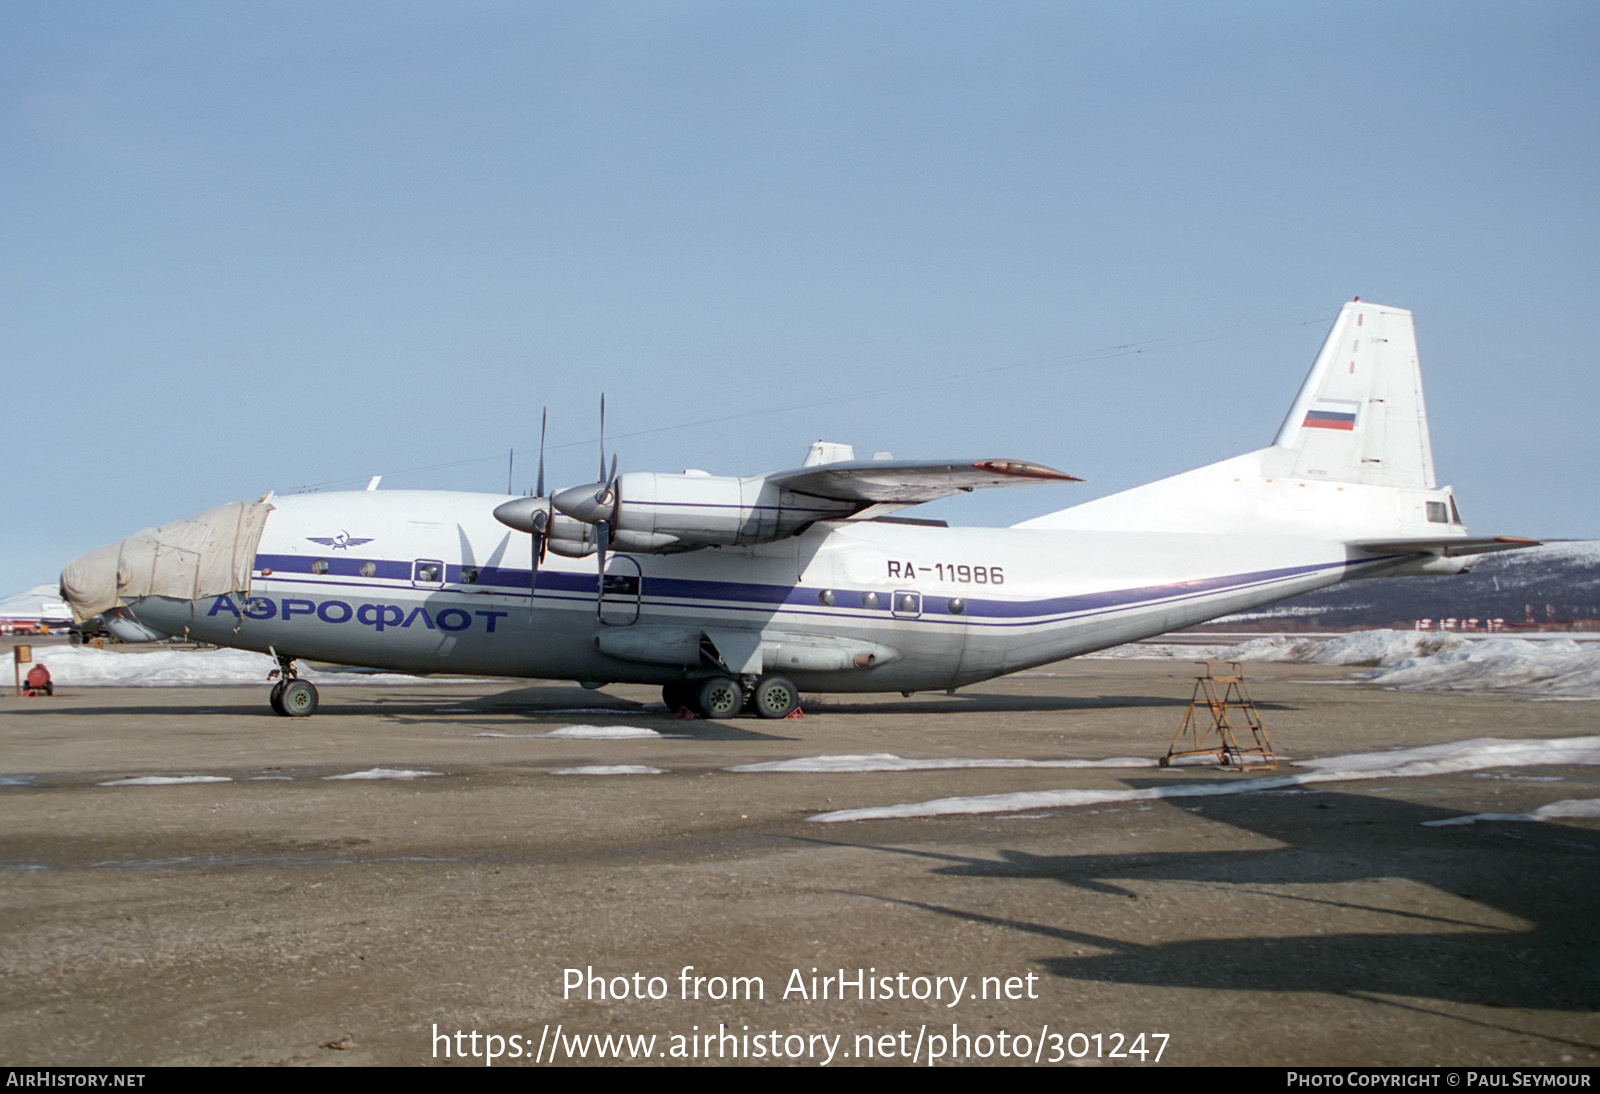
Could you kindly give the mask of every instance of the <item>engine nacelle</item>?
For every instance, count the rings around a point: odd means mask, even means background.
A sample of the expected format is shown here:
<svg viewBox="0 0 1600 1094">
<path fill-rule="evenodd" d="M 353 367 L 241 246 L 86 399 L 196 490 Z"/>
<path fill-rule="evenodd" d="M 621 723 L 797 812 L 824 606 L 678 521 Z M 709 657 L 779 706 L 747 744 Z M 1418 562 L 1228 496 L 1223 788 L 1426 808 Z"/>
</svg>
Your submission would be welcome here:
<svg viewBox="0 0 1600 1094">
<path fill-rule="evenodd" d="M 551 498 L 556 509 L 582 522 L 610 521 L 613 541 L 619 550 L 666 552 L 709 546 L 745 545 L 768 542 L 792 536 L 818 520 L 846 516 L 860 509 L 859 503 L 819 498 L 783 490 L 764 476 L 738 477 L 714 476 L 700 472 L 673 473 L 631 472 L 619 476 L 610 489 L 599 483 L 559 492 Z"/>
</svg>

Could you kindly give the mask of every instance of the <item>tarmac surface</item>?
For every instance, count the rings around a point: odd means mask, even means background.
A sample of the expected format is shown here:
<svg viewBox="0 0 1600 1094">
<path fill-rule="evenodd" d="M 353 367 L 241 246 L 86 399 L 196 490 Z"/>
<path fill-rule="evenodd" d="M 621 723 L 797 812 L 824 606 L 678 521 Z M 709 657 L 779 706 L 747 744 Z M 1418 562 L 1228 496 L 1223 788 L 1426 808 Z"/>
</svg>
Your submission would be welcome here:
<svg viewBox="0 0 1600 1094">
<path fill-rule="evenodd" d="M 1526 812 L 1553 800 L 1600 797 L 1600 768 L 1523 768 L 993 814 L 825 823 L 809 819 L 824 811 L 1012 791 L 1193 785 L 1264 777 L 1209 768 L 974 768 L 868 773 L 737 773 L 736 765 L 848 753 L 953 759 L 1149 759 L 1163 754 L 1189 699 L 1193 666 L 1183 661 L 1077 661 L 943 695 L 825 697 L 799 721 L 672 721 L 651 689 L 468 682 L 322 688 L 322 709 L 308 720 L 273 717 L 261 688 L 68 688 L 52 699 L 0 699 L 0 1054 L 8 1065 L 482 1063 L 498 1047 L 497 1065 L 648 1055 L 650 1062 L 926 1063 L 935 1051 L 976 1063 L 1360 1065 L 1600 1065 L 1600 820 L 1423 827 L 1458 814 Z M 1354 681 L 1355 670 L 1294 665 L 1250 666 L 1252 690 L 1278 752 L 1299 759 L 1488 737 L 1551 738 L 1594 734 L 1596 704 L 1390 692 Z M 651 728 L 647 739 L 542 736 L 571 725 Z M 207 776 L 229 782 L 102 786 L 139 776 Z M 556 774 L 591 765 L 652 767 L 660 774 Z M 371 770 L 437 773 L 406 778 L 331 779 Z"/>
</svg>

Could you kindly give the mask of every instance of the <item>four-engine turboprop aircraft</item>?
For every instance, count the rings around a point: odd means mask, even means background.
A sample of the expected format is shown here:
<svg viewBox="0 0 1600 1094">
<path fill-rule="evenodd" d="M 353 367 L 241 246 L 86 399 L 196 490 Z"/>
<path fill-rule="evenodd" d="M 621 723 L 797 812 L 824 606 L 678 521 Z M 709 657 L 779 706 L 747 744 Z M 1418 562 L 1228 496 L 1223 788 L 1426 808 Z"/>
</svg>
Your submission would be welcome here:
<svg viewBox="0 0 1600 1094">
<path fill-rule="evenodd" d="M 1168 631 L 1352 578 L 1460 572 L 1472 554 L 1530 544 L 1533 540 L 1469 538 L 1449 487 L 1436 487 L 1411 313 L 1358 300 L 1344 306 L 1271 446 L 1005 529 L 959 528 L 884 516 L 891 511 L 979 487 L 1077 481 L 1045 466 L 1012 460 L 856 461 L 848 446 L 818 442 L 800 469 L 740 478 L 706 474 L 606 473 L 595 483 L 554 492 L 531 497 L 424 491 L 314 493 L 233 503 L 90 552 L 65 567 L 61 592 L 80 619 L 120 606 L 146 627 L 221 645 L 273 653 L 284 672 L 269 696 L 277 712 L 305 716 L 317 707 L 317 690 L 293 671 L 297 657 L 410 671 L 662 684 L 668 706 L 722 718 L 748 705 L 767 718 L 793 713 L 802 688 L 817 692 L 944 690 Z"/>
</svg>

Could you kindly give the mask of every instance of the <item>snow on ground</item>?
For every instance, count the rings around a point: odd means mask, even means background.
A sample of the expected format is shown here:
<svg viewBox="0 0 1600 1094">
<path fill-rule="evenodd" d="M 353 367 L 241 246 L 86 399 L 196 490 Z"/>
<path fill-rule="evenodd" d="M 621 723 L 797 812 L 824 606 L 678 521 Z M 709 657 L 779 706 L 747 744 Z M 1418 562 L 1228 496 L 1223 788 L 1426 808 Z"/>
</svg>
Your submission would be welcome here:
<svg viewBox="0 0 1600 1094">
<path fill-rule="evenodd" d="M 644 727 L 575 725 L 548 732 L 532 733 L 520 733 L 501 731 L 487 731 L 476 733 L 473 737 L 522 739 L 551 738 L 610 740 L 665 739 L 668 736 Z"/>
<path fill-rule="evenodd" d="M 554 775 L 654 775 L 667 774 L 663 769 L 642 765 L 590 765 L 569 768 L 555 769 L 549 772 Z"/>
<path fill-rule="evenodd" d="M 941 799 L 871 808 L 831 811 L 808 818 L 822 822 L 1013 812 L 1159 799 L 1251 793 L 1300 787 L 1319 783 L 1362 779 L 1415 777 L 1503 767 L 1558 765 L 1600 766 L 1600 736 L 1547 740 L 1511 740 L 1484 738 L 1439 745 L 1300 761 L 1295 766 L 1310 768 L 1309 773 L 1205 783 L 1189 783 L 1134 789 L 1064 790 L 1013 793 Z"/>
<path fill-rule="evenodd" d="M 724 770 L 741 773 L 854 773 L 984 768 L 1150 768 L 1158 766 L 1156 760 L 1143 758 L 1117 758 L 1098 760 L 1051 760 L 952 758 L 906 759 L 892 754 L 817 755 L 815 756 L 734 766 Z"/>
<path fill-rule="evenodd" d="M 1224 659 L 1230 647 L 1223 645 L 1211 645 L 1152 642 L 1130 643 L 1082 655 L 1083 659 L 1172 659 L 1198 661 Z"/>
<path fill-rule="evenodd" d="M 409 779 L 423 777 L 440 776 L 444 773 L 423 770 L 393 769 L 379 767 L 346 774 L 322 777 L 327 781 L 356 780 L 376 780 Z"/>
<path fill-rule="evenodd" d="M 1432 632 L 1388 630 L 1372 630 L 1341 635 L 1333 638 L 1289 635 L 1272 635 L 1244 642 L 1225 651 L 1223 658 L 1238 661 L 1311 663 L 1337 665 L 1388 666 L 1404 660 L 1458 649 L 1469 644 L 1469 640 L 1457 634 Z"/>
<path fill-rule="evenodd" d="M 1522 639 L 1498 638 L 1475 642 L 1463 647 L 1427 656 L 1406 659 L 1368 675 L 1373 683 L 1407 690 L 1484 691 L 1530 693 L 1553 698 L 1600 699 L 1600 647 L 1564 640 L 1532 642 Z"/>
<path fill-rule="evenodd" d="M 1550 803 L 1527 813 L 1482 813 L 1422 822 L 1422 826 L 1439 827 L 1466 825 L 1481 822 L 1533 822 L 1566 818 L 1600 818 L 1600 799 L 1569 799 Z"/>
<path fill-rule="evenodd" d="M 603 739 L 639 739 L 658 738 L 663 735 L 646 727 L 622 726 L 573 725 L 560 728 L 540 735 L 544 737 L 559 738 Z"/>
<path fill-rule="evenodd" d="M 47 667 L 56 686 L 208 686 L 264 684 L 277 663 L 268 654 L 226 649 L 202 650 L 160 649 L 126 653 L 83 646 L 35 646 L 34 659 Z M 347 684 L 419 684 L 433 682 L 433 678 L 387 673 L 313 670 L 300 663 L 301 677 L 319 686 Z"/>
<path fill-rule="evenodd" d="M 95 784 L 104 787 L 145 786 L 232 782 L 232 778 L 220 776 L 139 776 L 112 780 Z"/>
<path fill-rule="evenodd" d="M 1600 644 L 1561 638 L 1534 640 L 1519 638 L 1470 639 L 1459 634 L 1375 629 L 1332 637 L 1277 635 L 1247 641 L 1223 653 L 1225 659 L 1249 662 L 1282 662 L 1378 666 L 1366 679 L 1383 686 L 1411 690 L 1531 693 L 1550 698 L 1600 699 Z"/>
</svg>

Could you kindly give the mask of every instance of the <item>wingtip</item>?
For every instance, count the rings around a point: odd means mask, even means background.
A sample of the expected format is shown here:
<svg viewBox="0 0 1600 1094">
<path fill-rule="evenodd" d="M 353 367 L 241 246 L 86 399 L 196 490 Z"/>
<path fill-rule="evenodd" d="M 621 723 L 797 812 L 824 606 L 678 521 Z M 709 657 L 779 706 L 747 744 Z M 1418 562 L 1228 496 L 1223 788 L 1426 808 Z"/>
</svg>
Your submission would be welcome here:
<svg viewBox="0 0 1600 1094">
<path fill-rule="evenodd" d="M 1033 462 L 1005 459 L 987 459 L 978 461 L 973 465 L 978 469 L 997 474 L 1012 475 L 1023 478 L 1031 478 L 1045 481 L 1082 482 L 1081 478 Z"/>
</svg>

